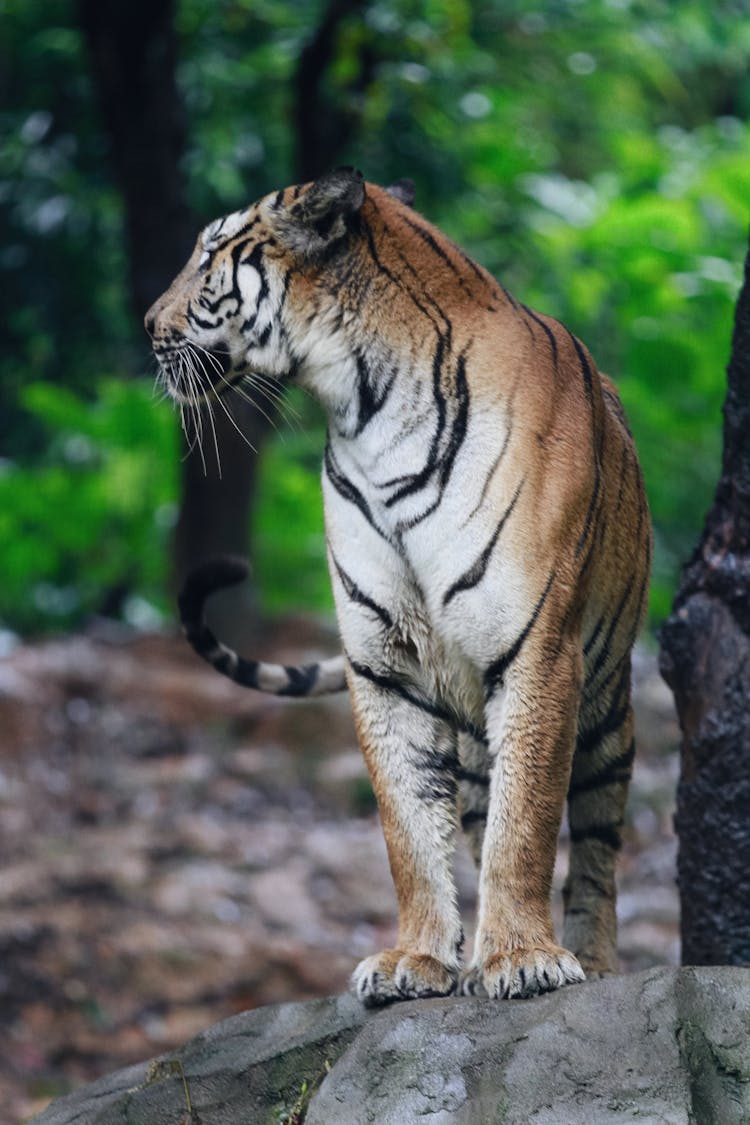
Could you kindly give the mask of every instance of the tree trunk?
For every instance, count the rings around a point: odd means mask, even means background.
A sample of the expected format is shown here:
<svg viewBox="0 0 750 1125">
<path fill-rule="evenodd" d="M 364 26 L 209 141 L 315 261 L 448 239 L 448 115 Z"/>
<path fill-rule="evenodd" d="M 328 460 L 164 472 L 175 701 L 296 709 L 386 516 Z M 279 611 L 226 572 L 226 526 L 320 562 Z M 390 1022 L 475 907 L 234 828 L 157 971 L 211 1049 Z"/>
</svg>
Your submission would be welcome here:
<svg viewBox="0 0 750 1125">
<path fill-rule="evenodd" d="M 184 177 L 181 171 L 187 136 L 184 109 L 176 83 L 177 41 L 174 29 L 174 0 L 79 0 L 79 17 L 88 45 L 95 88 L 111 146 L 111 157 L 124 203 L 132 307 L 139 321 L 152 302 L 165 290 L 189 256 L 200 225 L 187 204 Z M 247 446 L 220 407 L 213 408 L 222 470 L 219 475 L 208 418 L 204 418 L 206 468 L 196 448 L 183 461 L 180 513 L 174 543 L 174 582 L 179 585 L 189 569 L 208 556 L 225 552 L 247 555 L 258 458 Z M 231 644 L 236 638 L 234 624 L 256 605 L 248 586 L 219 598 L 212 614 L 217 629 L 223 629 Z M 264 416 L 236 398 L 230 406 L 238 426 L 259 452 L 268 427 Z"/>
<path fill-rule="evenodd" d="M 724 412 L 722 472 L 700 542 L 685 569 L 671 615 L 662 629 L 661 672 L 674 693 L 682 732 L 681 775 L 678 791 L 676 825 L 679 838 L 678 875 L 681 903 L 682 959 L 685 964 L 750 964 L 750 251 L 745 264 L 744 282 L 737 304 Z"/>
<path fill-rule="evenodd" d="M 343 21 L 361 14 L 366 6 L 366 0 L 331 0 L 316 32 L 300 53 L 295 76 L 294 122 L 295 126 L 295 174 L 298 182 L 305 182 L 333 169 L 355 132 L 361 117 L 361 100 L 373 76 L 374 56 L 366 41 L 360 48 L 357 71 L 350 83 L 350 105 L 346 105 L 341 97 L 326 97 L 325 78 L 335 57 L 338 35 Z"/>
<path fill-rule="evenodd" d="M 181 167 L 186 141 L 185 114 L 175 80 L 177 45 L 173 26 L 174 0 L 79 0 L 79 17 L 88 45 L 92 74 L 101 112 L 111 145 L 111 157 L 124 202 L 126 236 L 129 262 L 131 302 L 139 321 L 152 302 L 162 293 L 190 255 L 199 226 L 187 203 Z"/>
</svg>

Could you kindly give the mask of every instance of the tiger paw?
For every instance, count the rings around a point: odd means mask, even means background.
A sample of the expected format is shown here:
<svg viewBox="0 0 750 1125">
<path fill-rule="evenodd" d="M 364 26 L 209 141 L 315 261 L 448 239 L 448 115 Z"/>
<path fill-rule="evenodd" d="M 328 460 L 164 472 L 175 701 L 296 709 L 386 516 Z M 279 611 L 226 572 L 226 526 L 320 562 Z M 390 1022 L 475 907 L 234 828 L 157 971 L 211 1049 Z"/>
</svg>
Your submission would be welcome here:
<svg viewBox="0 0 750 1125">
<path fill-rule="evenodd" d="M 379 1006 L 396 1001 L 448 995 L 455 990 L 458 975 L 457 970 L 428 955 L 410 953 L 393 948 L 371 956 L 360 963 L 353 973 L 352 984 L 357 997 L 368 1007 Z"/>
<path fill-rule="evenodd" d="M 460 985 L 460 991 L 466 995 L 481 995 L 496 999 L 528 998 L 557 989 L 567 984 L 581 982 L 587 978 L 578 960 L 569 951 L 554 945 L 515 949 L 490 955 L 483 963 L 472 965 L 463 976 Z"/>
</svg>

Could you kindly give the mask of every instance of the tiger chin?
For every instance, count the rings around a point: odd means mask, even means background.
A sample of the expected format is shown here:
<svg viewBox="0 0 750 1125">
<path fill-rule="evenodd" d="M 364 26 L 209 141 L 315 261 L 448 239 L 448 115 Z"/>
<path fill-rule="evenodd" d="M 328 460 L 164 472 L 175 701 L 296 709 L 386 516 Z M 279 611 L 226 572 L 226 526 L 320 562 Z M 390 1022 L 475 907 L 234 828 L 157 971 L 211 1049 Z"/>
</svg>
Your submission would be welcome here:
<svg viewBox="0 0 750 1125">
<path fill-rule="evenodd" d="M 205 228 L 187 265 L 145 318 L 164 381 L 174 399 L 218 396 L 246 380 L 299 383 L 319 399 L 329 418 L 322 478 L 329 566 L 344 655 L 297 669 L 246 659 L 224 646 L 204 623 L 203 605 L 214 590 L 243 578 L 242 561 L 219 559 L 192 574 L 179 601 L 184 630 L 195 650 L 218 670 L 245 686 L 282 695 L 309 696 L 349 688 L 359 741 L 377 799 L 399 906 L 396 947 L 373 953 L 354 970 L 353 988 L 366 1005 L 463 991 L 498 998 L 528 997 L 616 969 L 615 867 L 634 752 L 630 655 L 646 605 L 651 548 L 650 521 L 637 456 L 617 393 L 582 343 L 559 322 L 524 305 L 415 210 L 408 181 L 383 190 L 347 167 L 307 184 L 285 188 Z M 479 870 L 478 916 L 473 954 L 465 968 L 451 856 L 458 827 L 464 830 Z M 566 798 L 571 839 L 562 945 L 555 940 L 549 901 L 557 838 Z"/>
</svg>

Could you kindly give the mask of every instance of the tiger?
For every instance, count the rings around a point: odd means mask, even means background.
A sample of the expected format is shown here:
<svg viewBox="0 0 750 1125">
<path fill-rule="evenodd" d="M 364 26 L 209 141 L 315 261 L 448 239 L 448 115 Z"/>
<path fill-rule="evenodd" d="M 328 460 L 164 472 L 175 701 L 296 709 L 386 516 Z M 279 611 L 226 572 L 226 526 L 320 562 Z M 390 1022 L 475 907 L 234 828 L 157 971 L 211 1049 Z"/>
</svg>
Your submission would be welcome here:
<svg viewBox="0 0 750 1125">
<path fill-rule="evenodd" d="M 617 970 L 615 868 L 635 750 L 630 657 L 646 606 L 652 535 L 642 473 L 618 393 L 577 337 L 558 321 L 527 306 L 414 209 L 409 182 L 379 188 L 352 168 L 340 168 L 309 183 L 287 187 L 206 226 L 182 272 L 148 312 L 145 321 L 166 390 L 176 402 L 215 401 L 258 380 L 306 388 L 322 404 L 328 421 L 322 480 L 328 563 L 342 645 L 341 656 L 297 669 L 244 658 L 220 642 L 204 620 L 204 603 L 216 589 L 243 579 L 245 563 L 232 558 L 205 563 L 187 580 L 179 602 L 184 632 L 196 651 L 220 672 L 243 685 L 284 696 L 309 697 L 348 688 L 359 742 L 376 798 L 399 910 L 395 945 L 366 957 L 353 971 L 352 988 L 366 1006 L 455 993 L 501 999 L 530 997 Z M 460 825 L 478 868 L 477 920 L 471 959 L 466 962 L 451 859 Z M 550 901 L 556 847 L 567 797 L 570 846 L 561 945 L 555 936 Z"/>
</svg>

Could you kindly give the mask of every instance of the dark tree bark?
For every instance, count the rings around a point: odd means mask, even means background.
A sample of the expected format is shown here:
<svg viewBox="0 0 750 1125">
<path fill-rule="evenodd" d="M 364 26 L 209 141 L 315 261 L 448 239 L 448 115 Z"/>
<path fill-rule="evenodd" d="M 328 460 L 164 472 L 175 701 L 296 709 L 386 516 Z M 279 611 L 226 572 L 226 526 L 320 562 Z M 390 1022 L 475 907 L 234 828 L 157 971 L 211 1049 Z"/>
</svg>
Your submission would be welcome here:
<svg viewBox="0 0 750 1125">
<path fill-rule="evenodd" d="M 174 0 L 79 0 L 80 23 L 86 37 L 99 106 L 111 145 L 111 157 L 124 202 L 132 306 L 139 320 L 180 269 L 191 252 L 199 225 L 186 202 L 184 181 L 180 169 L 186 145 L 186 125 L 184 111 L 175 80 L 177 45 L 173 27 Z"/>
<path fill-rule="evenodd" d="M 722 473 L 700 542 L 685 569 L 671 615 L 662 630 L 661 671 L 673 691 L 682 730 L 682 760 L 675 822 L 679 838 L 678 876 L 681 900 L 682 959 L 685 964 L 750 964 L 750 251 L 745 264 L 744 282 L 737 304 L 724 412 Z"/>
<path fill-rule="evenodd" d="M 188 207 L 181 166 L 187 139 L 185 115 L 175 76 L 178 48 L 174 27 L 174 0 L 79 0 L 79 17 L 88 45 L 95 88 L 111 148 L 111 157 L 124 202 L 132 306 L 139 322 L 152 302 L 164 291 L 189 256 L 201 223 Z M 205 558 L 221 552 L 247 554 L 257 471 L 257 458 L 219 407 L 214 407 L 216 434 L 221 460 L 221 477 L 218 470 L 208 418 L 204 420 L 206 468 L 196 449 L 183 461 L 181 503 L 174 545 L 174 580 L 179 585 L 187 571 Z M 255 606 L 250 587 L 217 598 L 213 622 L 233 641 L 234 623 Z M 238 427 L 259 452 L 269 426 L 263 415 L 235 398 L 230 406 Z"/>
<path fill-rule="evenodd" d="M 361 116 L 357 106 L 373 76 L 375 57 L 370 46 L 365 43 L 360 50 L 358 70 L 350 88 L 350 103 L 347 107 L 340 100 L 325 96 L 325 78 L 335 56 L 338 37 L 342 23 L 349 18 L 360 15 L 367 7 L 367 0 L 331 0 L 320 25 L 301 53 L 295 76 L 294 124 L 295 128 L 295 173 L 297 182 L 305 182 L 333 169 L 355 132 Z"/>
</svg>

